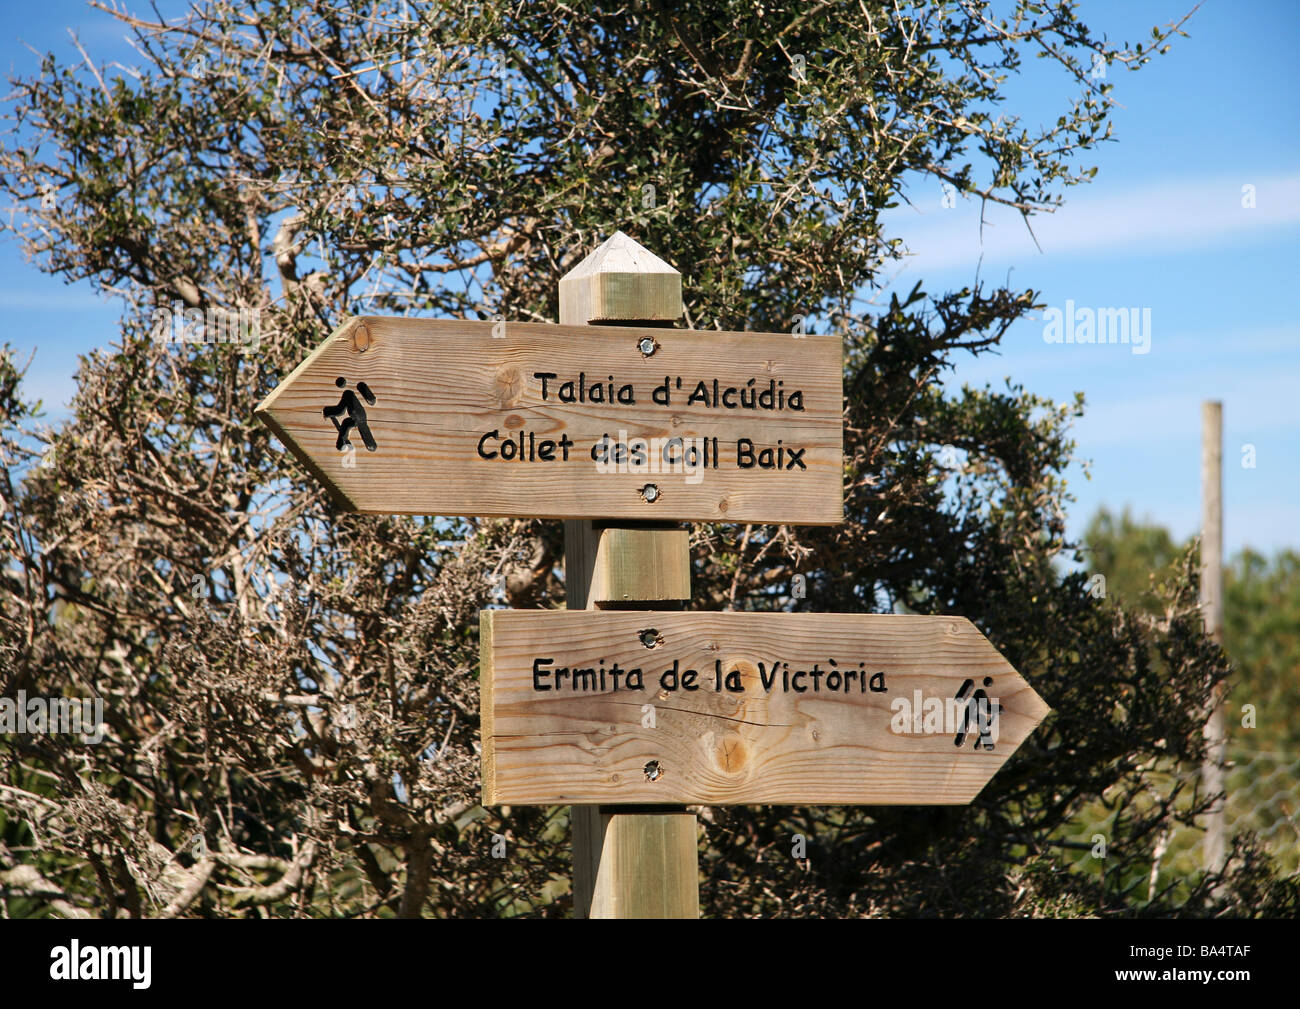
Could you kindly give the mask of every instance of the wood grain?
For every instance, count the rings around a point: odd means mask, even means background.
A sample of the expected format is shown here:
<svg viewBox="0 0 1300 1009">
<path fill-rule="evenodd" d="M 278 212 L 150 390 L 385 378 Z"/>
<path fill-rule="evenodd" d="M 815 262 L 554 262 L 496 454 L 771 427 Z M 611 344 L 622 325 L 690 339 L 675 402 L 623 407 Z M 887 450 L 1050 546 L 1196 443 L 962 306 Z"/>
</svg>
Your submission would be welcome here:
<svg viewBox="0 0 1300 1009">
<path fill-rule="evenodd" d="M 664 809 L 653 812 L 575 805 L 570 807 L 574 860 L 573 889 L 575 918 L 648 917 L 698 919 L 698 844 L 695 814 Z M 567 609 L 661 605 L 690 598 L 690 561 L 687 531 L 667 524 L 627 529 L 573 519 L 565 521 L 565 572 Z M 679 272 L 619 231 L 596 249 L 559 283 L 560 324 L 587 325 L 595 322 L 624 326 L 646 321 L 673 322 L 682 315 Z"/>
<path fill-rule="evenodd" d="M 485 804 L 622 803 L 739 804 L 960 804 L 969 802 L 1049 711 L 1044 702 L 971 623 L 960 617 L 819 614 L 568 611 L 483 611 L 481 673 Z M 988 676 L 986 691 L 1002 705 L 993 751 L 975 748 L 973 735 L 959 748 L 952 733 L 893 732 L 894 699 L 954 698 L 968 679 L 980 684 Z M 758 663 L 788 662 L 791 672 L 833 659 L 840 669 L 885 673 L 885 692 L 763 690 Z M 645 690 L 534 690 L 533 661 L 548 658 L 550 668 L 642 667 Z M 701 686 L 696 692 L 662 690 L 657 677 L 674 663 L 699 671 Z M 738 670 L 742 693 L 716 692 L 712 686 L 715 659 L 724 671 Z M 655 728 L 642 727 L 644 704 L 654 704 Z M 654 629 L 659 640 L 649 649 L 641 642 L 641 632 Z M 654 781 L 646 771 L 650 761 L 658 761 Z"/>
<path fill-rule="evenodd" d="M 347 321 L 268 396 L 256 413 L 347 509 L 373 513 L 833 524 L 843 521 L 841 343 L 834 336 L 689 331 L 646 327 L 566 326 L 527 323 L 363 317 Z M 718 467 L 687 472 L 599 472 L 589 450 L 605 434 L 618 440 L 623 431 L 628 439 L 718 438 Z M 786 393 L 802 390 L 804 411 L 756 410 L 685 404 L 697 381 L 722 389 L 779 382 Z M 338 449 L 336 424 L 321 413 L 363 381 L 375 399 L 364 408 L 376 448 L 368 451 L 355 430 L 349 436 L 353 451 Z M 567 460 L 529 461 L 480 458 L 479 439 L 495 429 L 486 451 L 501 451 L 503 440 L 525 434 L 526 448 L 567 436 L 575 442 Z M 590 381 L 632 384 L 637 404 L 561 403 L 555 386 L 581 373 Z M 749 437 L 757 448 L 803 447 L 802 468 L 737 468 L 737 441 Z M 651 392 L 667 375 L 684 381 L 668 407 L 651 402 Z M 545 401 L 538 373 L 554 373 Z M 645 336 L 656 348 L 648 357 L 638 344 Z M 647 483 L 659 488 L 655 501 L 642 494 Z"/>
<path fill-rule="evenodd" d="M 588 608 L 611 609 L 623 607 L 646 608 L 645 604 L 687 601 L 691 598 L 690 577 L 689 533 L 684 529 L 638 529 L 607 528 L 595 530 L 596 556 L 588 593 Z"/>
<path fill-rule="evenodd" d="M 614 323 L 621 325 L 638 322 L 673 322 L 682 315 L 681 278 L 679 271 L 618 230 L 561 279 L 559 286 L 561 309 L 561 323 L 591 324 Z"/>
<path fill-rule="evenodd" d="M 699 918 L 698 827 L 696 814 L 682 810 L 620 812 L 617 807 L 573 806 L 574 832 L 591 840 L 575 847 L 574 897 L 581 917 L 596 919 L 631 918 L 688 919 Z"/>
</svg>

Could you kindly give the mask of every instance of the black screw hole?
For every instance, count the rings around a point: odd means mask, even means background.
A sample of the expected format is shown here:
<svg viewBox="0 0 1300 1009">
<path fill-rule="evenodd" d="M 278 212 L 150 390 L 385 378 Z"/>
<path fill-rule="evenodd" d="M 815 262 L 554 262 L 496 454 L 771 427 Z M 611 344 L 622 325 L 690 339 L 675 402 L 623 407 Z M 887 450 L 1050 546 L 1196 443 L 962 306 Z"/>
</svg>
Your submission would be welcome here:
<svg viewBox="0 0 1300 1009">
<path fill-rule="evenodd" d="M 648 781 L 656 781 L 662 776 L 663 772 L 660 764 L 658 760 L 650 760 L 645 764 L 644 769 L 645 776 Z"/>
<path fill-rule="evenodd" d="M 662 640 L 657 630 L 653 628 L 641 630 L 638 634 L 639 639 L 646 648 L 655 648 Z"/>
</svg>

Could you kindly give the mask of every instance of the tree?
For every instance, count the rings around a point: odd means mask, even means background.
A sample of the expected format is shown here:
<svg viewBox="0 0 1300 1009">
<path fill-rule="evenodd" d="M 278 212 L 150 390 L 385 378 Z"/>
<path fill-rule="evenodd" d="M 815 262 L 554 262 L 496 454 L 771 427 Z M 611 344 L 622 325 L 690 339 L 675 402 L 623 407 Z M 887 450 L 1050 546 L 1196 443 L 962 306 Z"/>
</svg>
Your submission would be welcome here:
<svg viewBox="0 0 1300 1009">
<path fill-rule="evenodd" d="M 1144 874 L 1155 828 L 1187 809 L 1168 794 L 1147 802 L 1153 765 L 1200 760 L 1199 724 L 1188 714 L 1226 667 L 1197 629 L 1193 580 L 1182 571 L 1161 620 L 1102 607 L 1051 562 L 1063 553 L 1069 422 L 1083 402 L 1059 409 L 1013 385 L 944 397 L 937 379 L 961 352 L 982 353 L 1034 305 L 1034 293 L 984 285 L 870 303 L 883 269 L 903 251 L 882 229 L 881 211 L 938 183 L 1034 215 L 1096 170 L 1079 162 L 1109 135 L 1110 87 L 1092 67 L 1140 67 L 1177 29 L 1140 46 L 1111 46 L 1064 7 L 1017 1 L 1002 18 L 987 4 L 763 5 L 727 0 L 692 5 L 440 4 L 215 1 L 168 25 L 128 18 L 144 61 L 137 72 L 44 62 L 40 75 L 19 81 L 0 173 L 4 190 L 30 208 L 14 227 L 44 270 L 122 294 L 121 348 L 83 360 L 72 417 L 48 442 L 50 466 L 35 467 L 14 364 L 3 370 L 5 568 L 0 593 L 2 690 L 103 696 L 108 734 L 96 747 L 55 735 L 20 737 L 4 753 L 3 875 L 10 914 L 398 916 L 568 913 L 567 810 L 477 807 L 476 610 L 494 598 L 543 607 L 561 602 L 558 523 L 357 517 L 338 513 L 252 419 L 253 406 L 346 314 L 386 312 L 554 320 L 559 277 L 617 227 L 684 269 L 688 326 L 784 330 L 801 318 L 843 334 L 846 354 L 846 524 L 834 529 L 698 526 L 693 537 L 695 606 L 789 607 L 792 575 L 807 575 L 809 607 L 855 612 L 889 605 L 970 615 L 1057 710 L 969 809 L 708 810 L 703 893 L 707 914 L 1049 914 L 1175 910 L 1169 895 L 1138 902 L 1126 881 Z M 1080 100 L 1042 130 L 999 111 L 1002 85 L 1029 53 L 1047 58 L 1080 85 Z M 1296 899 L 1252 851 L 1235 852 L 1221 903 L 1200 878 L 1177 895 L 1184 912 L 1271 913 Z M 1056 870 L 1062 825 L 1102 791 L 1117 798 L 1111 883 Z M 167 345 L 168 310 L 254 314 L 260 342 Z M 814 838 L 809 873 L 788 858 L 788 836 Z M 937 455 L 943 445 L 966 455 L 951 487 Z"/>
<path fill-rule="evenodd" d="M 1142 606 L 1155 584 L 1174 575 L 1180 556 L 1187 551 L 1188 544 L 1176 544 L 1166 528 L 1135 520 L 1126 508 L 1118 517 L 1103 507 L 1091 519 L 1083 537 L 1090 574 L 1104 576 L 1105 592 L 1123 600 L 1135 608 Z"/>
<path fill-rule="evenodd" d="M 1275 835 L 1289 853 L 1287 868 L 1296 869 L 1295 834 L 1285 819 L 1294 815 L 1296 795 L 1286 789 L 1300 755 L 1300 704 L 1295 691 L 1296 673 L 1300 666 L 1300 557 L 1292 550 L 1280 550 L 1270 559 L 1247 547 L 1224 565 L 1224 649 L 1232 664 L 1225 701 L 1227 740 L 1229 819 Z M 1155 615 L 1161 606 L 1151 593 L 1151 585 L 1172 576 L 1181 556 L 1199 564 L 1197 539 L 1178 544 L 1164 527 L 1135 520 L 1126 511 L 1118 518 L 1104 508 L 1093 517 L 1084 536 L 1090 574 L 1104 574 L 1109 595 L 1127 607 Z"/>
</svg>

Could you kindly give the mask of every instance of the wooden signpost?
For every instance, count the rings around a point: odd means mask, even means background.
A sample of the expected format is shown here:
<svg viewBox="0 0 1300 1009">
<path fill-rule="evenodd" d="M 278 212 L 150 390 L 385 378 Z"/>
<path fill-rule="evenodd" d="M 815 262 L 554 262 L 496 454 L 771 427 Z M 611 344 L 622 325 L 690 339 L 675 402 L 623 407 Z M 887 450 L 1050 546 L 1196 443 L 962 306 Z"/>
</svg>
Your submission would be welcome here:
<svg viewBox="0 0 1300 1009">
<path fill-rule="evenodd" d="M 747 612 L 636 611 L 613 613 L 501 610 L 482 615 L 484 804 L 968 804 L 1049 710 L 1040 698 L 976 628 L 961 617 Z"/>
<path fill-rule="evenodd" d="M 256 413 L 348 509 L 368 513 L 645 519 L 831 524 L 842 520 L 841 358 L 839 341 L 833 337 L 513 323 L 364 317 L 346 321 L 265 400 Z"/>
<path fill-rule="evenodd" d="M 483 804 L 573 804 L 575 914 L 588 917 L 698 917 L 698 828 L 686 804 L 955 804 L 968 803 L 1050 710 L 970 621 L 954 616 L 686 612 L 669 608 L 690 600 L 688 537 L 680 521 L 833 524 L 843 521 L 841 343 L 832 336 L 684 331 L 664 328 L 682 315 L 679 273 L 619 232 L 560 281 L 560 325 L 365 318 L 345 322 L 259 406 L 257 414 L 347 508 L 363 512 L 565 518 L 567 611 L 490 610 L 481 615 Z"/>
</svg>

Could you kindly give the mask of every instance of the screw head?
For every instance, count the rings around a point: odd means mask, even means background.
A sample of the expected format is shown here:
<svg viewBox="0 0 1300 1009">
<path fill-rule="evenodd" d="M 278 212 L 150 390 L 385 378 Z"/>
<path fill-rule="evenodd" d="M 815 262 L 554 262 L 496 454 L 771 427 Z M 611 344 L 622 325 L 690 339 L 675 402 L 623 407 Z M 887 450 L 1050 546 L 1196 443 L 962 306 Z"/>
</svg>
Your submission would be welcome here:
<svg viewBox="0 0 1300 1009">
<path fill-rule="evenodd" d="M 640 339 L 638 343 L 638 348 L 644 356 L 651 356 L 657 350 L 658 345 L 652 337 L 647 336 Z"/>
<path fill-rule="evenodd" d="M 658 499 L 660 495 L 660 490 L 656 484 L 647 484 L 641 490 L 641 494 L 647 502 L 652 503 Z"/>
</svg>

